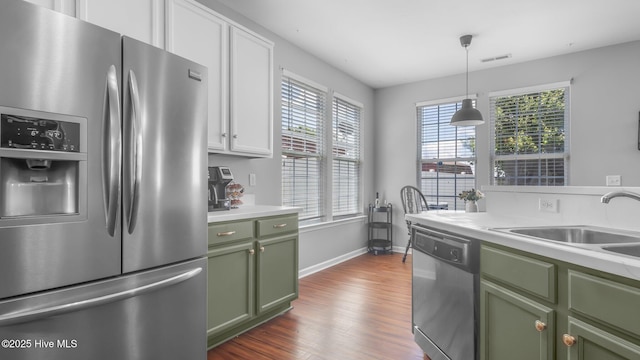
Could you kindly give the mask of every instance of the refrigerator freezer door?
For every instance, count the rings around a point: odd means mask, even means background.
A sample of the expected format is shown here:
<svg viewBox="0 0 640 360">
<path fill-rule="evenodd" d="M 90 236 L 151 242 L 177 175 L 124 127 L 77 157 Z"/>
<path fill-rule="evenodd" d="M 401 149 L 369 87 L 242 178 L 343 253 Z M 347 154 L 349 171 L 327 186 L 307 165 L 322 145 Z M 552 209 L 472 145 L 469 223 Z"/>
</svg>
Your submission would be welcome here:
<svg viewBox="0 0 640 360">
<path fill-rule="evenodd" d="M 206 127 L 207 107 L 207 68 L 154 47 L 123 36 L 123 166 L 123 272 L 125 273 L 202 256 L 206 253 L 207 173 Z"/>
<path fill-rule="evenodd" d="M 206 258 L 202 258 L 188 262 L 117 278 L 0 302 L 0 338 L 4 341 L 0 349 L 0 359 L 26 360 L 37 359 L 64 360 L 107 359 L 153 359 L 157 360 L 202 359 L 206 358 Z"/>
<path fill-rule="evenodd" d="M 121 69 L 121 48 L 120 35 L 58 13 L 21 1 L 2 2 L 0 9 L 0 108 L 51 119 L 67 118 L 80 119 L 81 127 L 79 152 L 69 153 L 1 147 L 0 156 L 4 161 L 23 165 L 27 156 L 58 159 L 65 158 L 77 164 L 77 187 L 70 193 L 77 197 L 77 210 L 70 214 L 51 215 L 5 216 L 0 219 L 0 299 L 8 297 L 118 275 L 121 271 L 121 238 L 119 211 L 107 214 L 105 199 L 118 190 L 118 180 L 105 182 L 108 158 L 113 159 L 111 168 L 118 169 L 120 160 L 117 154 L 111 157 L 106 154 L 105 126 L 111 117 L 109 112 L 119 110 L 118 87 L 112 88 L 109 96 L 107 90 L 110 77 L 119 80 Z M 53 197 L 32 195 L 29 202 Z M 121 127 L 116 113 L 114 129 Z M 0 202 L 6 204 L 7 198 L 0 198 Z M 54 159 L 50 168 L 57 166 Z"/>
</svg>

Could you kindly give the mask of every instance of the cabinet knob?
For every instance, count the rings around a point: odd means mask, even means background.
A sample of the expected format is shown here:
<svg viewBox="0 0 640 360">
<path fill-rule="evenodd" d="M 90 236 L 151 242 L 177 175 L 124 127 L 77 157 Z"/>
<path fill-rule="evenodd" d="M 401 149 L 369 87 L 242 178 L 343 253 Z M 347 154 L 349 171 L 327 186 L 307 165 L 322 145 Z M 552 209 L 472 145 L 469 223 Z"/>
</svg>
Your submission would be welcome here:
<svg viewBox="0 0 640 360">
<path fill-rule="evenodd" d="M 543 322 L 539 320 L 536 320 L 535 323 L 535 329 L 539 332 L 540 332 L 544 331 L 547 327 L 546 323 Z"/>
<path fill-rule="evenodd" d="M 261 252 L 264 252 L 265 251 L 265 247 L 263 246 L 261 246 L 260 249 Z"/>
<path fill-rule="evenodd" d="M 254 255 L 255 254 L 255 250 L 253 249 L 249 249 L 249 253 L 250 255 Z"/>
<path fill-rule="evenodd" d="M 233 136 L 234 139 L 237 139 L 238 137 L 237 133 L 236 135 L 235 133 Z"/>
<path fill-rule="evenodd" d="M 225 138 L 227 135 L 227 133 L 223 133 L 222 132 L 221 137 Z"/>
<path fill-rule="evenodd" d="M 564 344 L 568 347 L 569 347 L 573 346 L 576 342 L 576 338 L 568 334 L 564 334 L 562 338 Z"/>
</svg>

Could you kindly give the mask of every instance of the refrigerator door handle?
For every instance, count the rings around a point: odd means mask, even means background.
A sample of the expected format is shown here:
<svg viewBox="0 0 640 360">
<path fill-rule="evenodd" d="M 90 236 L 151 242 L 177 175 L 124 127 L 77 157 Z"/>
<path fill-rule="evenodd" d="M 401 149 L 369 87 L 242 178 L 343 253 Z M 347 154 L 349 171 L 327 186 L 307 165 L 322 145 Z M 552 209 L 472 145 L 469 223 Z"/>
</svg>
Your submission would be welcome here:
<svg viewBox="0 0 640 360">
<path fill-rule="evenodd" d="M 109 236 L 114 236 L 120 196 L 121 158 L 121 139 L 120 118 L 121 114 L 117 73 L 115 66 L 111 65 L 108 70 L 106 81 L 106 94 L 105 119 L 103 135 L 102 161 L 103 165 L 103 190 L 105 206 L 106 225 Z"/>
<path fill-rule="evenodd" d="M 33 321 L 44 318 L 77 311 L 110 303 L 124 300 L 125 299 L 169 287 L 188 280 L 202 272 L 202 266 L 165 279 L 135 288 L 93 298 L 77 301 L 70 303 L 40 307 L 36 309 L 30 309 L 30 308 L 13 311 L 7 314 L 0 315 L 0 327 L 5 326 Z"/>
<path fill-rule="evenodd" d="M 131 134 L 134 144 L 131 152 L 128 156 L 132 167 L 133 179 L 129 179 L 129 197 L 130 201 L 129 212 L 127 217 L 129 234 L 133 233 L 137 222 L 138 214 L 140 186 L 142 177 L 142 154 L 143 156 L 142 139 L 141 112 L 138 85 L 135 74 L 133 70 L 129 70 L 128 86 L 130 91 L 132 112 L 131 127 Z"/>
</svg>

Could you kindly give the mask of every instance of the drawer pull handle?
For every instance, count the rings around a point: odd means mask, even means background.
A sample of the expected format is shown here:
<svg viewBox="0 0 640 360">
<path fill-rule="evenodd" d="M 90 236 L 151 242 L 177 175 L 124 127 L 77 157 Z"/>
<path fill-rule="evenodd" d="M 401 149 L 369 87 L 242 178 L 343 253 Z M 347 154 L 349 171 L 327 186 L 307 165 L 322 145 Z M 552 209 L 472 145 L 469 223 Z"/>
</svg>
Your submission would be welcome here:
<svg viewBox="0 0 640 360">
<path fill-rule="evenodd" d="M 547 327 L 546 323 L 543 322 L 539 320 L 536 320 L 535 323 L 535 327 L 538 332 L 540 332 L 544 331 Z"/>
<path fill-rule="evenodd" d="M 576 342 L 576 338 L 568 334 L 564 334 L 562 338 L 564 344 L 568 347 L 569 347 L 573 346 Z"/>
<path fill-rule="evenodd" d="M 283 228 L 287 226 L 287 224 L 285 223 L 281 223 L 283 224 L 279 224 L 273 225 L 273 228 Z"/>
<path fill-rule="evenodd" d="M 261 246 L 260 249 L 261 252 L 264 252 L 265 251 L 265 247 L 263 246 Z"/>
<path fill-rule="evenodd" d="M 249 249 L 249 253 L 250 255 L 254 255 L 255 251 L 254 249 Z"/>
<path fill-rule="evenodd" d="M 225 232 L 219 232 L 218 231 L 217 236 L 228 236 L 232 235 L 236 233 L 236 231 L 229 231 Z"/>
</svg>

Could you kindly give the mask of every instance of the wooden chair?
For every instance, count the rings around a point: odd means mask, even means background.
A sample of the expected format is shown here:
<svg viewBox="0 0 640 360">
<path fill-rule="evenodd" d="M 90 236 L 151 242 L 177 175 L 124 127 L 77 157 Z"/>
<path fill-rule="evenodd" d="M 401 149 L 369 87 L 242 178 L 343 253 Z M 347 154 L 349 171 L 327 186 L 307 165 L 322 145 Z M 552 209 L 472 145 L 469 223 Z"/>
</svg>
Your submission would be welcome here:
<svg viewBox="0 0 640 360">
<path fill-rule="evenodd" d="M 414 214 L 429 210 L 428 209 L 427 201 L 419 189 L 413 186 L 407 185 L 402 188 L 400 192 L 403 208 L 405 214 Z M 404 263 L 406 259 L 408 251 L 411 246 L 411 223 L 408 219 L 406 221 L 408 229 L 409 238 L 402 261 Z"/>
</svg>

